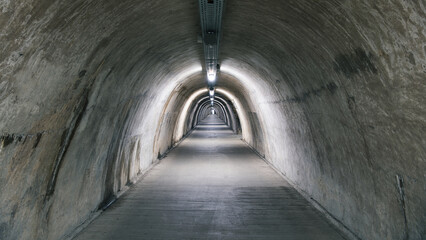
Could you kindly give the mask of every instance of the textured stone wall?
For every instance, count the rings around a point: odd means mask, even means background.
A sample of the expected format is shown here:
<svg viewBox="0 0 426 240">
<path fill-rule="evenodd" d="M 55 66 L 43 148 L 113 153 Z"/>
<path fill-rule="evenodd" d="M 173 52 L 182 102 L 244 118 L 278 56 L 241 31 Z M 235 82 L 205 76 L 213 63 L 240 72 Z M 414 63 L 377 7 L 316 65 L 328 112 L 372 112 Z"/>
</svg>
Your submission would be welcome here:
<svg viewBox="0 0 426 240">
<path fill-rule="evenodd" d="M 224 17 L 220 56 L 221 70 L 218 86 L 233 96 L 222 95 L 233 104 L 242 128 L 242 137 L 299 188 L 361 239 L 421 239 L 425 237 L 426 131 L 426 53 L 425 4 L 421 1 L 386 0 L 328 1 L 228 0 Z M 147 1 L 125 0 L 17 0 L 0 2 L 0 239 L 59 239 L 69 234 L 95 212 L 106 206 L 178 140 L 176 121 L 182 112 L 187 98 L 194 92 L 204 87 L 202 67 L 202 45 L 196 42 L 200 31 L 197 1 L 167 0 Z M 187 124 L 181 135 L 190 130 Z"/>
<path fill-rule="evenodd" d="M 202 51 L 196 43 L 198 17 L 196 3 L 175 1 L 160 2 L 120 1 L 1 1 L 0 27 L 1 31 L 0 76 L 0 132 L 1 136 L 0 169 L 0 239 L 58 239 L 71 232 L 94 212 L 108 204 L 123 187 L 134 180 L 138 172 L 143 172 L 157 157 L 158 153 L 154 148 L 164 149 L 163 142 L 156 146 L 154 142 L 163 109 L 173 90 L 181 82 L 201 70 L 200 58 Z M 177 4 L 172 8 L 162 7 L 169 4 Z"/>
<path fill-rule="evenodd" d="M 421 239 L 425 237 L 425 174 L 426 99 L 424 95 L 426 89 L 425 34 L 425 4 L 419 1 L 228 1 L 224 27 L 221 53 L 222 70 L 241 78 L 251 87 L 253 101 L 259 120 L 264 123 L 266 158 L 297 186 L 361 239 Z"/>
</svg>

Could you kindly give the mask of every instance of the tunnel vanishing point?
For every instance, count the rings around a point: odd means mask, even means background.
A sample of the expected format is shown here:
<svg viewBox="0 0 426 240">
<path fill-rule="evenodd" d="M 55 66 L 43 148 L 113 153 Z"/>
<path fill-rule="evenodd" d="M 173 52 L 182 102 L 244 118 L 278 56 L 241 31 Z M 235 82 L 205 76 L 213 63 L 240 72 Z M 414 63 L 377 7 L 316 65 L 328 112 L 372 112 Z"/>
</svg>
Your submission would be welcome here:
<svg viewBox="0 0 426 240">
<path fill-rule="evenodd" d="M 207 4 L 223 1 L 221 28 L 215 33 L 220 39 L 216 62 L 212 65 L 216 72 L 214 102 L 209 97 L 205 45 L 207 40 L 202 31 L 199 1 L 191 0 L 0 0 L 0 239 L 69 239 L 121 199 L 122 194 L 141 182 L 166 160 L 176 145 L 187 140 L 202 121 L 216 117 L 240 139 L 286 182 L 347 239 L 378 240 L 425 240 L 426 236 L 426 4 L 423 0 L 286 0 L 207 0 Z M 215 234 L 211 239 L 244 239 L 237 236 L 226 238 Z M 207 145 L 216 135 L 212 132 L 209 138 L 198 141 Z M 134 239 L 155 239 L 148 236 L 140 236 Z M 269 235 L 259 236 L 253 239 L 268 239 Z M 148 221 L 135 223 L 141 226 L 148 225 Z M 282 235 L 280 239 L 297 239 Z M 166 172 L 177 174 L 171 167 Z M 218 175 L 223 171 L 215 168 Z"/>
</svg>

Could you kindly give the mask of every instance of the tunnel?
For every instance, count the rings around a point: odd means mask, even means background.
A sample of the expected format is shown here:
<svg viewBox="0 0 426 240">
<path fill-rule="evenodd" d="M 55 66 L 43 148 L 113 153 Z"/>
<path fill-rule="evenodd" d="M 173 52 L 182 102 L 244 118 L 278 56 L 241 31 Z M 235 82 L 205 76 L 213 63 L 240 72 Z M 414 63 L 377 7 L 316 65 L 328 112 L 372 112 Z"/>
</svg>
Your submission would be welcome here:
<svg viewBox="0 0 426 240">
<path fill-rule="evenodd" d="M 223 0 L 217 70 L 214 100 L 210 99 L 204 48 L 199 1 L 181 0 L 138 1 L 134 0 L 1 0 L 0 9 L 0 239 L 71 239 L 86 234 L 97 221 L 139 197 L 146 199 L 127 214 L 141 210 L 166 179 L 174 184 L 168 191 L 182 189 L 179 172 L 229 186 L 223 191 L 197 180 L 191 181 L 202 191 L 189 195 L 180 194 L 175 204 L 185 198 L 205 197 L 203 201 L 220 205 L 220 196 L 228 199 L 226 207 L 258 212 L 263 219 L 242 218 L 241 212 L 228 219 L 232 211 L 224 212 L 221 221 L 239 228 L 230 236 L 217 227 L 214 235 L 182 225 L 159 228 L 158 232 L 175 229 L 168 237 L 140 235 L 122 239 L 220 239 L 335 239 L 380 240 L 386 239 L 417 240 L 426 239 L 426 7 L 425 1 L 385 0 L 286 0 Z M 315 235 L 315 230 L 294 225 L 286 218 L 289 225 L 269 221 L 268 215 L 284 222 L 281 212 L 297 206 L 310 213 L 301 217 L 301 223 L 311 220 L 327 228 L 315 237 L 306 238 L 301 235 L 286 235 L 286 230 Z M 113 227 L 129 231 L 147 226 L 162 215 L 154 214 L 145 221 L 131 222 L 121 227 L 111 221 Z M 215 218 L 217 215 L 193 216 L 191 226 Z M 209 161 L 207 174 L 201 175 L 204 154 L 218 157 Z M 178 155 L 187 157 L 184 169 L 172 159 Z M 275 179 L 258 181 L 235 179 L 245 172 L 255 179 Z M 228 188 L 233 181 L 241 185 L 254 184 L 249 188 Z M 221 176 L 230 169 L 236 170 L 226 181 Z M 257 236 L 255 230 L 267 225 L 269 230 Z M 342 238 L 327 238 L 325 234 L 332 231 Z M 226 157 L 226 167 L 214 169 Z M 273 214 L 267 204 L 277 204 Z M 198 163 L 189 154 L 198 154 Z M 237 159 L 238 150 L 246 155 Z M 105 226 L 98 233 L 114 228 Z M 246 205 L 257 198 L 256 205 Z M 220 0 L 207 0 L 209 4 Z"/>
</svg>

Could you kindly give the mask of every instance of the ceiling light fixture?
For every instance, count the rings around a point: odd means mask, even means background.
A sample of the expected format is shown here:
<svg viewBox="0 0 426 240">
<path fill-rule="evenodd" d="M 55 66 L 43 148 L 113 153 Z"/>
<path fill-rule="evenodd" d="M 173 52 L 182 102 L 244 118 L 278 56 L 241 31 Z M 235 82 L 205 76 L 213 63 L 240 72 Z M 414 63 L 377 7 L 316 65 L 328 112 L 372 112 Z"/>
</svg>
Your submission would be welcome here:
<svg viewBox="0 0 426 240">
<path fill-rule="evenodd" d="M 214 71 L 209 71 L 207 77 L 208 77 L 208 81 L 210 82 L 214 82 L 216 79 L 216 72 Z"/>
<path fill-rule="evenodd" d="M 199 8 L 201 24 L 202 36 L 204 51 L 205 67 L 208 86 L 212 88 L 216 85 L 218 71 L 220 67 L 218 63 L 219 44 L 220 40 L 222 15 L 224 6 L 224 0 L 199 0 Z"/>
</svg>

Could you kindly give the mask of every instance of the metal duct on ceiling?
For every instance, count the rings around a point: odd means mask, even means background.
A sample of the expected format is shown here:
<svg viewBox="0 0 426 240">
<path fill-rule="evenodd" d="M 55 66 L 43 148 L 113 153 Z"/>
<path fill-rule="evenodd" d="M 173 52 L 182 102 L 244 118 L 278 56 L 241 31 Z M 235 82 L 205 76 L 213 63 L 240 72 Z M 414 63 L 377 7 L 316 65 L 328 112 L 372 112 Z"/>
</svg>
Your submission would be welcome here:
<svg viewBox="0 0 426 240">
<path fill-rule="evenodd" d="M 214 87 L 216 78 L 216 74 L 218 69 L 218 58 L 219 48 L 221 29 L 221 25 L 224 2 L 224 0 L 199 0 L 200 15 L 201 23 L 203 44 L 204 48 L 205 66 L 209 87 Z"/>
</svg>

